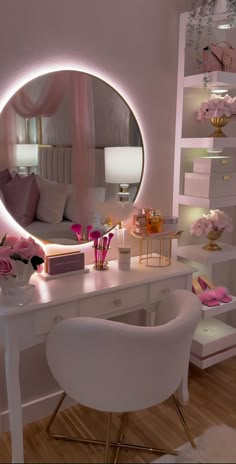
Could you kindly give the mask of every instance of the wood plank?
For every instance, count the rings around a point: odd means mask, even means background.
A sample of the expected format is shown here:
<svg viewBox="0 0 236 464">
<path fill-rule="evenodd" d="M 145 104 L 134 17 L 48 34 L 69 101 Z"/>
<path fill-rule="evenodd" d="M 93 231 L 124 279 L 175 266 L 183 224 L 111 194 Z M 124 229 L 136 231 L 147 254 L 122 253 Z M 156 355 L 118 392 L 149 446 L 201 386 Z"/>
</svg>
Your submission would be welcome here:
<svg viewBox="0 0 236 464">
<path fill-rule="evenodd" d="M 221 424 L 226 424 L 236 429 L 236 356 L 203 371 L 192 365 L 190 369 L 189 385 L 190 393 L 190 402 L 184 409 L 184 413 L 194 437 L 201 435 L 208 427 Z M 82 444 L 52 440 L 48 437 L 45 431 L 47 418 L 24 426 L 25 463 L 93 463 L 104 462 L 104 451 L 102 447 L 88 446 Z M 176 448 L 188 441 L 185 435 L 170 402 L 166 400 L 163 404 L 139 412 L 131 413 L 128 418 L 125 440 L 155 446 Z M 59 413 L 53 429 L 60 432 L 77 433 L 76 428 L 84 436 L 96 437 L 103 439 L 105 435 L 105 418 L 104 414 L 82 406 L 76 406 Z M 150 453 L 124 450 L 120 452 L 119 463 L 143 463 L 150 462 L 157 457 Z M 6 433 L 1 436 L 0 449 L 0 463 L 10 463 L 10 434 Z M 121 415 L 117 414 L 113 418 L 112 439 L 117 439 L 121 420 Z"/>
</svg>

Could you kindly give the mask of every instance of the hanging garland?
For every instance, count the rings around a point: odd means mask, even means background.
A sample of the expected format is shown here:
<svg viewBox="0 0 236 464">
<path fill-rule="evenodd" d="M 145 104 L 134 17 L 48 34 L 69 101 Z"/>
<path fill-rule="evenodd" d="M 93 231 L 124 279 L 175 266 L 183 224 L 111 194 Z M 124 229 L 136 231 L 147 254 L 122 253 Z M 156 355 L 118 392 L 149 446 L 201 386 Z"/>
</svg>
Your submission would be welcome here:
<svg viewBox="0 0 236 464">
<path fill-rule="evenodd" d="M 212 27 L 214 16 L 216 13 L 216 7 L 218 3 L 218 0 L 192 0 L 192 8 L 188 20 L 186 30 L 186 48 L 195 46 L 193 47 L 197 52 L 199 51 L 200 41 L 202 33 L 203 20 L 205 19 L 207 27 L 207 37 L 209 41 L 212 31 Z M 226 14 L 225 18 L 228 23 L 232 26 L 236 19 L 236 0 L 226 0 Z M 201 62 L 198 58 L 199 64 Z"/>
</svg>

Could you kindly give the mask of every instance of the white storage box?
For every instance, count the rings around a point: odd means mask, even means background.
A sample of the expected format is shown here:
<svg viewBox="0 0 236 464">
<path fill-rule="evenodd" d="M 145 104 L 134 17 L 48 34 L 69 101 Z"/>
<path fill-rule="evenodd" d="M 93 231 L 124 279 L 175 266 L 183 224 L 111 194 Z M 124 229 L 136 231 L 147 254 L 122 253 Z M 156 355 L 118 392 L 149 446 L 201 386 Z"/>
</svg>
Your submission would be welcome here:
<svg viewBox="0 0 236 464">
<path fill-rule="evenodd" d="M 211 174 L 189 173 L 185 173 L 184 194 L 187 195 L 210 199 L 216 197 L 220 197 L 236 195 L 236 173 L 226 174 Z"/>
<path fill-rule="evenodd" d="M 194 334 L 191 349 L 191 353 L 201 359 L 217 353 L 220 351 L 228 349 L 234 347 L 236 344 L 236 328 L 228 325 L 215 318 L 210 318 L 206 319 L 201 319 Z"/>
<path fill-rule="evenodd" d="M 236 172 L 236 159 L 235 157 L 223 156 L 211 156 L 207 157 L 203 157 L 194 159 L 193 164 L 193 172 L 196 173 L 204 173 L 212 174 L 223 173 L 221 174 L 227 173 L 231 173 Z"/>
</svg>

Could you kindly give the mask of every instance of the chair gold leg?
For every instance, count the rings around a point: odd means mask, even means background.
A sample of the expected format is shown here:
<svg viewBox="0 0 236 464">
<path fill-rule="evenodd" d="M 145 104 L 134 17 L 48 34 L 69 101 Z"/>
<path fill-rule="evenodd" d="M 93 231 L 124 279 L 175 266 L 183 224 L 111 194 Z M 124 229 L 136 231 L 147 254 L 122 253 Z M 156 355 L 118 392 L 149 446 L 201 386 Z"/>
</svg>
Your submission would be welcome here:
<svg viewBox="0 0 236 464">
<path fill-rule="evenodd" d="M 107 430 L 106 441 L 102 440 L 93 439 L 89 439 L 76 436 L 69 436 L 60 434 L 52 433 L 51 431 L 51 427 L 60 408 L 66 396 L 66 393 L 63 393 L 60 398 L 52 415 L 46 427 L 46 431 L 50 437 L 55 439 L 96 445 L 105 446 L 105 463 L 109 463 L 109 450 L 111 446 L 117 448 L 115 455 L 114 464 L 117 464 L 119 453 L 121 449 L 129 449 L 149 452 L 154 453 L 163 454 L 178 455 L 178 452 L 167 449 L 156 448 L 126 443 L 122 443 L 125 428 L 128 414 L 126 413 L 124 414 L 119 438 L 119 442 L 111 442 L 110 439 L 111 422 L 112 418 L 112 413 L 108 413 L 107 424 Z M 173 403 L 180 419 L 183 425 L 190 442 L 193 447 L 196 448 L 195 444 L 192 438 L 184 418 L 176 402 L 174 397 L 171 397 Z"/>
<path fill-rule="evenodd" d="M 191 445 L 195 450 L 196 448 L 196 446 L 194 440 L 190 431 L 187 424 L 185 419 L 173 394 L 171 397 L 171 399 L 173 404 L 180 420 L 187 436 Z"/>
<path fill-rule="evenodd" d="M 118 441 L 118 445 L 122 443 L 121 442 L 123 438 L 124 432 L 126 425 L 128 414 L 129 413 L 124 413 L 123 416 L 121 427 L 121 429 Z M 116 464 L 118 460 L 120 450 L 120 446 L 118 446 L 116 450 L 114 461 L 114 464 Z"/>
<path fill-rule="evenodd" d="M 108 413 L 107 416 L 107 430 L 106 434 L 105 451 L 105 458 L 104 462 L 107 463 L 109 463 L 109 459 L 110 441 L 111 424 L 112 420 L 112 413 Z"/>
<path fill-rule="evenodd" d="M 50 418 L 46 428 L 46 431 L 49 435 L 50 433 L 50 429 L 53 422 L 63 402 L 66 396 L 66 394 L 67 393 L 63 392 L 55 408 L 51 417 Z"/>
</svg>

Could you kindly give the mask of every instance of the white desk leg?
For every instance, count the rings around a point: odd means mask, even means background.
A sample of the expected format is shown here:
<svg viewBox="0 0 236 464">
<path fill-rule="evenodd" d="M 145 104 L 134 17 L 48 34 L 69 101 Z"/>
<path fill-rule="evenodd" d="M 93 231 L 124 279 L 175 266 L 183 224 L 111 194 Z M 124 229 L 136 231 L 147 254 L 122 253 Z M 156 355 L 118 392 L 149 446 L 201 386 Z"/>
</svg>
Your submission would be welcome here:
<svg viewBox="0 0 236 464">
<path fill-rule="evenodd" d="M 19 375 L 19 363 L 20 353 L 19 351 L 17 334 L 9 321 L 8 323 L 5 350 L 5 365 L 7 389 L 9 416 L 11 437 L 12 457 L 12 463 L 24 463 L 23 442 L 23 430 L 22 421 L 21 398 Z"/>
</svg>

